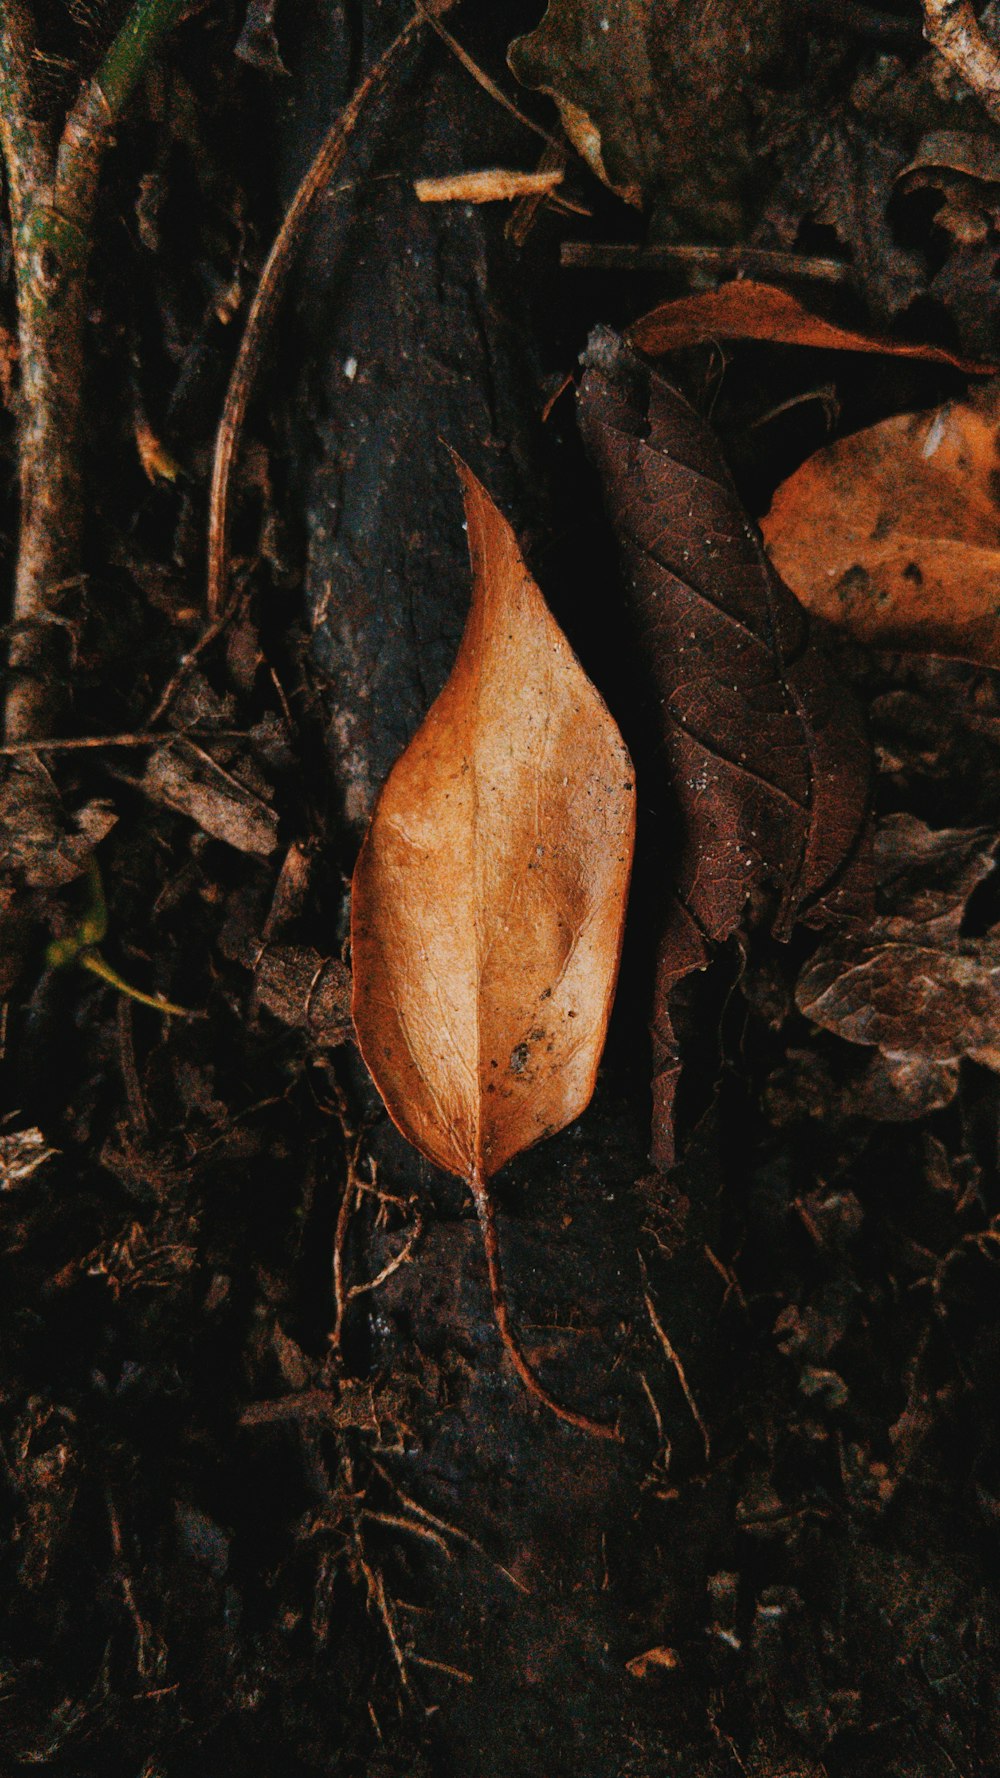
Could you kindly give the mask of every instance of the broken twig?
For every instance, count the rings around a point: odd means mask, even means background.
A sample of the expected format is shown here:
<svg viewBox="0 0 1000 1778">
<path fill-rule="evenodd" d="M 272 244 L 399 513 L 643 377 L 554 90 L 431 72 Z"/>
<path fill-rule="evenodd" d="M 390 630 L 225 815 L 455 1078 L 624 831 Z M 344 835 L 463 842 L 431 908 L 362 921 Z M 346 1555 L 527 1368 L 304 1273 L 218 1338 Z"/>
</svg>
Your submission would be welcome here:
<svg viewBox="0 0 1000 1778">
<path fill-rule="evenodd" d="M 1000 125 L 1000 50 L 987 40 L 977 19 L 970 0 L 922 0 L 925 38 L 972 91 L 992 121 Z"/>
</svg>

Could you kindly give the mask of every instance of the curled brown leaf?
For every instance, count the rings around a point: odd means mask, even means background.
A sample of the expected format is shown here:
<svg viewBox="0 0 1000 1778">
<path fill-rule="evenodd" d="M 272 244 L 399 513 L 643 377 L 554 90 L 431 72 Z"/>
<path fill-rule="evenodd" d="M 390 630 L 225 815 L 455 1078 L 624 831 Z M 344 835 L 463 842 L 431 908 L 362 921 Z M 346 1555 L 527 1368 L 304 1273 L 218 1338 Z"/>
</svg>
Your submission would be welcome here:
<svg viewBox="0 0 1000 1778">
<path fill-rule="evenodd" d="M 716 338 L 742 339 L 831 350 L 839 350 L 914 358 L 950 364 L 971 373 L 987 373 L 994 367 L 961 358 L 946 349 L 843 327 L 811 312 L 788 290 L 749 279 L 735 279 L 714 290 L 673 299 L 660 304 L 628 327 L 626 337 L 631 345 L 653 357 Z"/>
</svg>

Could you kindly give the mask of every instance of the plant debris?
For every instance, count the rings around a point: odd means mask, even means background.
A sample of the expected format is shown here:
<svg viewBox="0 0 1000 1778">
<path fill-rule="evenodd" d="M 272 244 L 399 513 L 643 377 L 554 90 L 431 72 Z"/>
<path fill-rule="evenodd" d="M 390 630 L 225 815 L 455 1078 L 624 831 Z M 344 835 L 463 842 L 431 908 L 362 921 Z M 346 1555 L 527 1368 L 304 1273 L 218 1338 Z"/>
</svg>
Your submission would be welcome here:
<svg viewBox="0 0 1000 1778">
<path fill-rule="evenodd" d="M 530 0 L 514 5 L 0 0 L 0 539 L 9 675 L 0 801 L 0 1773 L 68 1778 L 495 1778 L 993 1778 L 1000 1735 L 998 1308 L 1000 1237 L 1000 692 L 991 601 L 998 514 L 995 387 L 971 378 L 1000 360 L 1000 137 L 984 72 L 1000 44 L 1000 7 L 822 0 L 681 6 Z M 482 820 L 521 845 L 494 885 L 503 921 L 480 1022 L 509 1089 L 472 1202 L 425 1097 L 416 1148 L 386 1111 L 377 1002 L 352 1023 L 373 978 L 350 900 L 401 785 L 412 820 L 423 741 L 468 658 L 469 552 L 448 446 L 462 454 L 493 594 L 475 579 L 473 633 L 501 583 L 512 597 L 480 653 L 510 671 L 472 724 L 510 794 L 482 798 Z M 428 816 L 434 859 L 416 917 L 401 887 L 369 897 L 386 967 L 404 960 L 420 1058 L 439 1054 L 449 1008 L 420 956 L 469 941 L 468 841 Z M 592 968 L 578 1055 L 528 1015 L 568 952 Z M 434 1080 L 473 1146 L 482 1078 L 452 1043 Z M 534 861 L 535 797 L 555 814 L 558 871 Z M 626 828 L 637 831 L 619 966 Z M 481 204 L 482 169 L 523 193 Z M 637 354 L 670 352 L 665 380 Z"/>
</svg>

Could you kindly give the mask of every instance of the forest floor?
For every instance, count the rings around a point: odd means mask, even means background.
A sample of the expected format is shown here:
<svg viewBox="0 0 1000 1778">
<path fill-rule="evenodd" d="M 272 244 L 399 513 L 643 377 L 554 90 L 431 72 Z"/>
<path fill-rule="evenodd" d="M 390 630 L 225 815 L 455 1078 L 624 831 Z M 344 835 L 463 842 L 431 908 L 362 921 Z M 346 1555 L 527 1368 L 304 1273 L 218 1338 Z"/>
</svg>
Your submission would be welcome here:
<svg viewBox="0 0 1000 1778">
<path fill-rule="evenodd" d="M 1000 988 L 1000 375 L 1000 84 L 989 93 L 1000 8 L 966 9 L 983 41 L 964 71 L 927 44 L 918 0 L 731 0 L 679 8 L 609 0 L 460 4 L 411 33 L 306 217 L 280 303 L 259 341 L 233 462 L 229 559 L 215 622 L 205 608 L 212 455 L 234 362 L 269 250 L 322 137 L 411 14 L 402 0 L 205 0 L 181 13 L 132 96 L 102 168 L 87 289 L 81 563 L 52 608 L 61 639 L 56 728 L 7 744 L 0 796 L 0 1773 L 85 1778 L 493 1778 L 989 1778 L 1000 1742 Z M 452 447 L 513 525 L 540 588 L 624 735 L 637 771 L 638 839 L 617 999 L 593 1103 L 571 1126 L 510 1162 L 494 1183 L 512 1321 L 549 1391 L 620 1434 L 598 1440 L 531 1400 L 503 1354 L 468 1190 L 412 1149 L 391 1123 L 352 1039 L 349 879 L 377 792 L 452 670 L 472 584 Z M 14 584 L 27 403 L 10 217 L 0 221 L 0 570 Z M 33 116 L 48 126 L 101 59 L 126 7 L 45 3 L 36 12 Z M 551 176 L 543 196 L 420 201 L 413 182 L 495 168 Z M 769 578 L 754 528 L 812 623 Z"/>
</svg>

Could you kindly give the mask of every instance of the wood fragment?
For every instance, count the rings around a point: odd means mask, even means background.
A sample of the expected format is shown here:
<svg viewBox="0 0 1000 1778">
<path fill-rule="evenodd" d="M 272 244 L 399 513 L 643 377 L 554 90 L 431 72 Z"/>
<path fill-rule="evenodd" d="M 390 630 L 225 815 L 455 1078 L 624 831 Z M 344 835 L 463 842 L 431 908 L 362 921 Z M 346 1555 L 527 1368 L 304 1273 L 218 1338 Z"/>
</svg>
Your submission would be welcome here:
<svg viewBox="0 0 1000 1778">
<path fill-rule="evenodd" d="M 435 177 L 420 178 L 414 181 L 414 192 L 421 203 L 460 201 L 477 204 L 500 201 L 508 201 L 526 196 L 543 196 L 552 191 L 563 181 L 563 170 L 558 168 L 541 171 L 523 171 L 511 169 L 491 168 Z"/>
<path fill-rule="evenodd" d="M 470 1673 L 451 1664 L 418 1655 L 410 1651 L 409 1658 L 413 1664 L 442 1672 L 469 1685 L 474 1684 L 474 1678 Z"/>
<path fill-rule="evenodd" d="M 985 37 L 970 0 L 922 0 L 925 38 L 969 88 L 993 122 L 1000 125 L 1000 50 Z"/>
<path fill-rule="evenodd" d="M 825 283 L 844 284 L 854 282 L 854 268 L 845 262 L 831 258 L 740 245 L 731 247 L 695 244 L 658 244 L 646 246 L 628 244 L 579 242 L 562 243 L 559 262 L 564 269 L 640 271 L 665 270 L 680 267 L 702 268 L 722 274 L 734 275 L 741 273 L 764 277 L 792 277 Z"/>
</svg>

